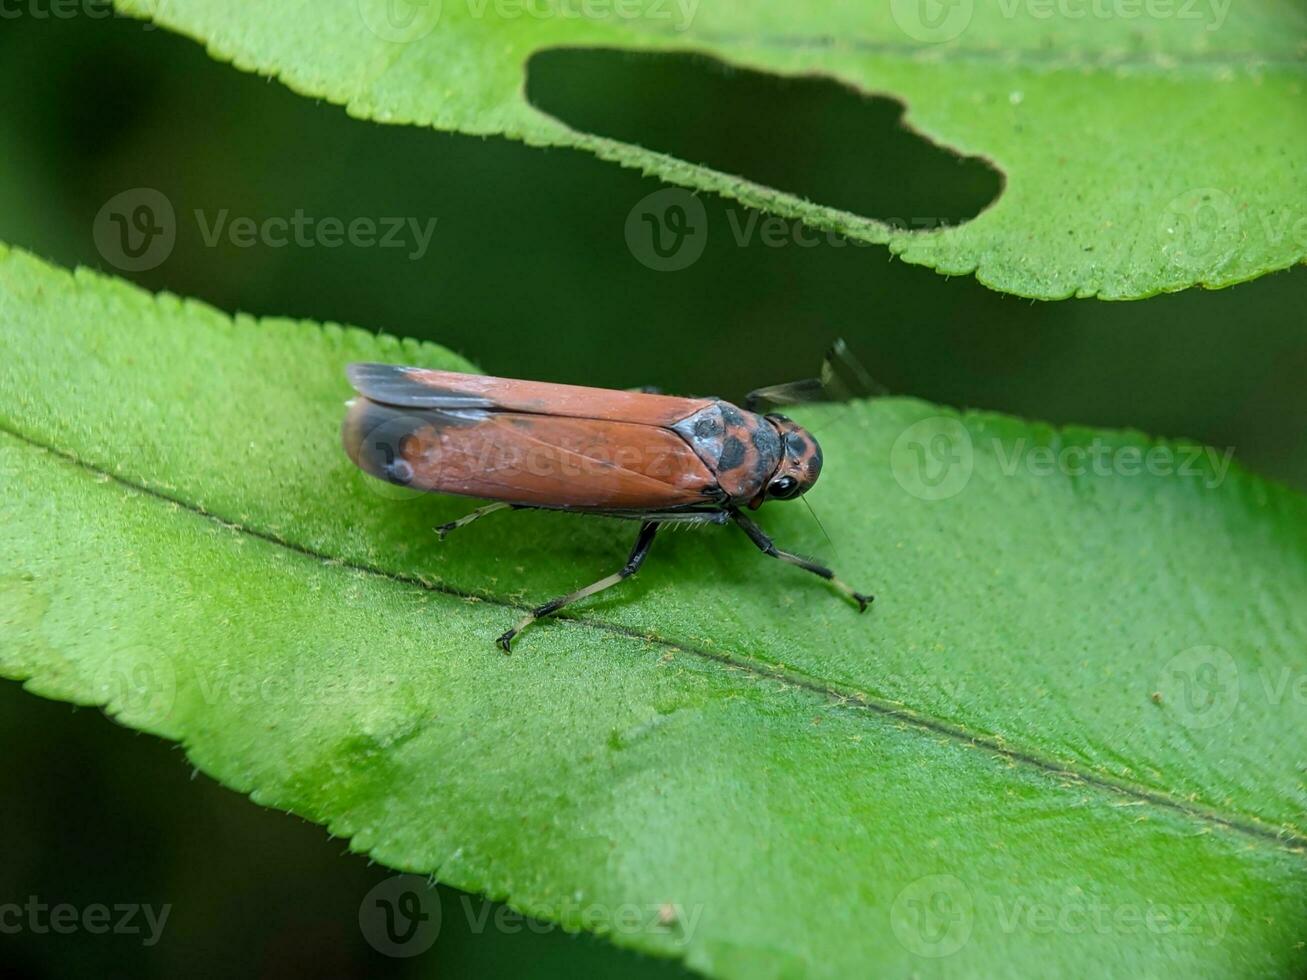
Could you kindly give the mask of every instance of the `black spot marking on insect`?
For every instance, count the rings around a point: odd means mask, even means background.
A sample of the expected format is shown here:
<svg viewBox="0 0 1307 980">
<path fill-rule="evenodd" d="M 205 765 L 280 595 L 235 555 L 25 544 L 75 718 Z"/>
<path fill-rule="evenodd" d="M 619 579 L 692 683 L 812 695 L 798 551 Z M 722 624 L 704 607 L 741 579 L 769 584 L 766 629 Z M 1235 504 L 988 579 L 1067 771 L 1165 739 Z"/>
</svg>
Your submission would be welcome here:
<svg viewBox="0 0 1307 980">
<path fill-rule="evenodd" d="M 751 437 L 756 452 L 753 462 L 753 476 L 760 483 L 765 482 L 775 469 L 780 459 L 780 440 L 773 426 L 764 422 L 755 428 Z"/>
<path fill-rule="evenodd" d="M 694 435 L 696 439 L 707 440 L 722 435 L 722 425 L 719 419 L 704 415 L 697 419 L 694 426 Z"/>
<path fill-rule="evenodd" d="M 723 402 L 719 404 L 722 418 L 728 427 L 737 427 L 744 425 L 744 419 L 742 414 L 738 409 L 733 406 Z"/>
<path fill-rule="evenodd" d="M 740 465 L 744 460 L 746 449 L 745 444 L 732 434 L 726 438 L 723 442 L 718 466 L 723 470 L 731 470 Z"/>
</svg>

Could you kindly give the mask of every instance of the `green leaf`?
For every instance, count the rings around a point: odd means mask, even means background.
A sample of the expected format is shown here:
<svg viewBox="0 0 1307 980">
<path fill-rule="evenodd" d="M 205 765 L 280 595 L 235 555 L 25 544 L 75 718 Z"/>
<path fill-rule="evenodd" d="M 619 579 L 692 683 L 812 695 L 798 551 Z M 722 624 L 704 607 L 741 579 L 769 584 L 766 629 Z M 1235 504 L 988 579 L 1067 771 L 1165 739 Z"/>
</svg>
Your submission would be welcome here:
<svg viewBox="0 0 1307 980">
<path fill-rule="evenodd" d="M 724 976 L 1081 974 L 1086 962 L 1129 975 L 1288 976 L 1307 967 L 1307 816 L 1302 772 L 1307 750 L 1307 499 L 1184 446 L 1130 433 L 1067 431 L 898 398 L 805 412 L 826 447 L 827 469 L 812 496 L 844 578 L 879 595 L 862 617 L 818 580 L 763 557 L 730 528 L 664 536 L 642 573 L 606 598 L 527 633 L 507 658 L 491 642 L 525 607 L 618 567 L 634 532 L 627 523 L 542 512 L 495 515 L 439 544 L 429 528 L 468 509 L 467 501 L 397 494 L 355 470 L 337 445 L 347 362 L 361 358 L 465 368 L 447 351 L 339 327 L 236 317 L 86 272 L 64 273 L 16 250 L 0 252 L 0 672 L 44 696 L 103 706 L 123 724 L 182 742 L 194 765 L 259 802 L 318 821 L 379 861 L 505 900 L 519 910 Z M 784 545 L 824 548 L 802 506 L 774 504 L 761 517 Z"/>
<path fill-rule="evenodd" d="M 945 4 L 922 0 L 797 6 L 789 0 L 556 0 L 330 0 L 301 4 L 192 0 L 116 0 L 120 8 L 202 41 L 217 58 L 278 78 L 298 92 L 340 103 L 361 118 L 516 138 L 538 146 L 573 146 L 688 187 L 707 190 L 856 239 L 887 244 L 896 255 L 948 275 L 973 274 L 994 289 L 1040 298 L 1136 298 L 1199 284 L 1218 288 L 1307 259 L 1307 99 L 1307 58 L 1302 47 L 1307 11 L 1288 0 L 961 0 Z M 1007 177 L 998 202 L 968 224 L 925 231 L 903 230 L 648 148 L 573 129 L 530 104 L 525 98 L 527 63 L 534 53 L 558 46 L 705 53 L 733 65 L 792 75 L 817 73 L 906 103 L 906 123 L 944 147 L 990 159 Z"/>
</svg>

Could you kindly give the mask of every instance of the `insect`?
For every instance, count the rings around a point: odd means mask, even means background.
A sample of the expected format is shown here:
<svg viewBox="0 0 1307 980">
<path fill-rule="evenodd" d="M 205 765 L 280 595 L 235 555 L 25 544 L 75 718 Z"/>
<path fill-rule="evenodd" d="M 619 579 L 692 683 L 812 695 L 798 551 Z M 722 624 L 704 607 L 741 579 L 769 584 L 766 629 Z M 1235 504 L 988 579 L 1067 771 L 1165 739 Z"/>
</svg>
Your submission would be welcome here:
<svg viewBox="0 0 1307 980">
<path fill-rule="evenodd" d="M 346 374 L 359 396 L 351 401 L 341 434 L 346 453 L 362 470 L 385 481 L 421 490 L 493 501 L 435 529 L 440 537 L 498 510 L 537 508 L 579 512 L 639 521 L 639 532 L 626 564 L 617 572 L 537 607 L 496 641 L 508 653 L 515 637 L 533 622 L 628 579 L 642 567 L 660 526 L 674 524 L 736 524 L 763 553 L 820 576 L 865 611 L 873 597 L 852 589 L 821 564 L 777 547 L 763 529 L 745 513 L 771 500 L 793 500 L 809 490 L 820 476 L 824 457 L 813 435 L 782 414 L 749 411 L 717 398 L 695 398 L 508 379 L 373 363 L 350 364 Z M 843 344 L 836 344 L 820 378 L 758 390 L 746 403 L 751 409 L 765 401 L 782 404 L 828 397 L 850 371 Z"/>
</svg>

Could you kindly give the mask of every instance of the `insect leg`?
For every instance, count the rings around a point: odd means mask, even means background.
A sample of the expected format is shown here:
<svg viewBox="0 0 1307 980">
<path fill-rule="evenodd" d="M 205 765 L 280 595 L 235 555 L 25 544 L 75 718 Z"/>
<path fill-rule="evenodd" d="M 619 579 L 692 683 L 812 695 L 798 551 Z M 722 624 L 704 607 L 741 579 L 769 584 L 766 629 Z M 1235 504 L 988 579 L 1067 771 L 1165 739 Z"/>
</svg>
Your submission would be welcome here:
<svg viewBox="0 0 1307 980">
<path fill-rule="evenodd" d="M 503 509 L 516 507 L 515 505 L 504 502 L 496 502 L 478 508 L 458 519 L 438 526 L 434 529 L 442 541 L 452 530 L 465 526 L 482 517 Z"/>
<path fill-rule="evenodd" d="M 590 585 L 550 601 L 534 609 L 515 626 L 500 636 L 497 641 L 506 653 L 511 651 L 511 644 L 514 637 L 537 619 L 553 614 L 565 606 L 590 596 L 615 585 L 634 574 L 644 562 L 659 526 L 658 522 L 648 521 L 642 524 L 635 544 L 624 567 L 617 572 L 599 580 Z"/>
<path fill-rule="evenodd" d="M 870 603 L 874 600 L 874 596 L 859 593 L 837 578 L 831 570 L 817 563 L 798 555 L 777 548 L 772 540 L 759 525 L 734 507 L 728 509 L 731 518 L 748 536 L 753 543 L 765 554 L 802 568 L 827 580 L 839 590 L 858 604 L 859 610 L 864 612 Z"/>
</svg>

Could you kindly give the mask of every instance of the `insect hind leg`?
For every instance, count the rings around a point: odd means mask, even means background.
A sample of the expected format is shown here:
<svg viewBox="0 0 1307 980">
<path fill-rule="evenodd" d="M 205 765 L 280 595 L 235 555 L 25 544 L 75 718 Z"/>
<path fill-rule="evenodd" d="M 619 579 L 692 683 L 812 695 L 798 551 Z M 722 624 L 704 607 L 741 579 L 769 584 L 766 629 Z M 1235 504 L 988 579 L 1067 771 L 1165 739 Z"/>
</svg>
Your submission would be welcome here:
<svg viewBox="0 0 1307 980">
<path fill-rule="evenodd" d="M 659 526 L 657 521 L 647 521 L 642 524 L 634 546 L 623 568 L 585 587 L 550 601 L 534 609 L 516 625 L 498 638 L 497 642 L 506 654 L 510 652 L 513 638 L 537 620 L 555 613 L 566 606 L 614 586 L 637 572 L 645 560 Z"/>
<path fill-rule="evenodd" d="M 495 502 L 478 508 L 455 520 L 433 528 L 442 542 L 448 534 L 454 530 L 467 525 L 485 516 L 503 509 L 521 509 L 518 505 L 502 502 Z"/>
</svg>

